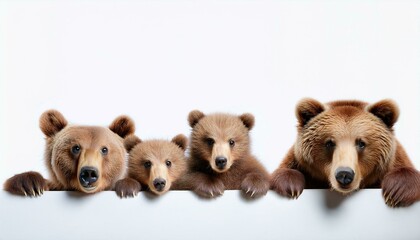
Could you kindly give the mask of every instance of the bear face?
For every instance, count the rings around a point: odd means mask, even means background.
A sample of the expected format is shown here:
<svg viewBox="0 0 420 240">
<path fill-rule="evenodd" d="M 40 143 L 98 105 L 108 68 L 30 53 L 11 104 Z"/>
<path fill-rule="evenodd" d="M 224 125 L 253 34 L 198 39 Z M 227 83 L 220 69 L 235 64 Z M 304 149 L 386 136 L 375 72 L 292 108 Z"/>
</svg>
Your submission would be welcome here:
<svg viewBox="0 0 420 240">
<path fill-rule="evenodd" d="M 110 128 L 95 126 L 74 126 L 68 125 L 66 120 L 59 112 L 52 110 L 43 114 L 40 119 L 40 128 L 47 137 L 46 160 L 50 165 L 50 169 L 55 179 L 62 186 L 67 189 L 73 189 L 87 193 L 92 193 L 111 188 L 115 183 L 119 179 L 124 175 L 126 168 L 126 152 L 123 143 L 123 137 L 133 133 L 135 129 L 133 121 L 125 116 L 117 117 L 109 127 Z"/>
<path fill-rule="evenodd" d="M 385 100 L 371 105 L 358 101 L 337 101 L 324 105 L 313 99 L 304 99 L 297 106 L 296 113 L 298 120 L 298 135 L 294 150 L 296 159 L 316 179 L 328 182 L 332 188 L 339 192 L 346 194 L 365 186 L 375 184 L 378 180 L 378 173 L 384 173 L 395 156 L 397 145 L 392 128 L 398 118 L 399 112 L 395 103 L 389 100 Z"/>
<path fill-rule="evenodd" d="M 252 128 L 254 124 L 254 117 L 250 114 L 243 114 L 239 116 L 218 113 L 205 116 L 202 112 L 195 110 L 190 113 L 188 119 L 190 125 L 193 129 L 191 136 L 191 154 L 194 158 L 198 158 L 207 161 L 213 171 L 220 173 L 227 172 L 236 161 L 250 154 L 249 145 L 250 145 L 249 132 Z"/>
<path fill-rule="evenodd" d="M 5 189 L 15 194 L 34 195 L 40 195 L 45 190 L 75 190 L 87 193 L 93 193 L 112 188 L 117 180 L 124 176 L 126 169 L 126 153 L 122 138 L 134 132 L 134 122 L 126 116 L 121 116 L 115 119 L 109 127 L 69 125 L 61 113 L 55 110 L 49 110 L 42 114 L 40 118 L 40 127 L 46 138 L 45 161 L 51 176 L 51 180 L 47 181 L 38 173 L 30 172 L 17 175 L 9 179 L 5 184 Z"/>
<path fill-rule="evenodd" d="M 174 182 L 184 174 L 187 168 L 187 164 L 184 154 L 187 144 L 187 138 L 181 134 L 174 137 L 171 141 L 159 140 L 154 140 L 142 141 L 137 137 L 133 135 L 124 140 L 124 144 L 129 154 L 128 176 L 133 179 L 137 180 L 141 185 L 155 194 L 160 195 L 168 191 Z M 123 187 L 119 187 L 124 191 Z"/>
<path fill-rule="evenodd" d="M 233 190 L 242 190 L 245 197 L 252 198 L 256 198 L 265 195 L 269 188 L 269 175 L 265 169 L 250 152 L 250 139 L 249 132 L 254 126 L 254 116 L 248 113 L 237 116 L 229 114 L 218 113 L 206 115 L 196 109 L 189 114 L 188 118 L 189 124 L 192 128 L 190 148 L 190 158 L 188 162 L 188 172 L 180 181 L 177 187 L 183 190 L 192 190 L 201 197 L 210 198 L 221 196 L 226 189 Z"/>
</svg>

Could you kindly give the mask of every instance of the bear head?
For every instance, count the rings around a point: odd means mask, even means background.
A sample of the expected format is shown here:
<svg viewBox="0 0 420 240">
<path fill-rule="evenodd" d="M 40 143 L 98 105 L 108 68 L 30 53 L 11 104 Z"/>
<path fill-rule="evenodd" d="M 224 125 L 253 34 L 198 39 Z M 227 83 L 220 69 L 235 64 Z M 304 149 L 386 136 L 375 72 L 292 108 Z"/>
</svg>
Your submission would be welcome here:
<svg viewBox="0 0 420 240">
<path fill-rule="evenodd" d="M 192 158 L 205 160 L 214 172 L 221 173 L 228 171 L 233 164 L 238 160 L 250 154 L 250 144 L 249 131 L 253 128 L 255 120 L 253 115 L 246 113 L 239 116 L 219 113 L 206 115 L 198 110 L 191 111 L 188 117 L 189 124 L 192 128 L 190 150 Z"/>
<path fill-rule="evenodd" d="M 159 195 L 168 191 L 174 181 L 175 181 L 185 173 L 187 168 L 187 163 L 184 155 L 188 141 L 186 136 L 179 134 L 170 141 L 162 140 L 153 140 L 141 141 L 138 137 L 133 135 L 126 138 L 124 142 L 125 147 L 129 153 L 128 169 L 129 177 L 135 179 L 143 186 L 145 186 L 154 193 Z"/>
<path fill-rule="evenodd" d="M 115 119 L 109 127 L 69 125 L 67 121 L 60 112 L 54 110 L 50 110 L 43 113 L 40 118 L 40 127 L 46 138 L 46 150 L 45 159 L 52 178 L 52 182 L 67 190 L 72 189 L 87 193 L 93 193 L 112 188 L 116 181 L 120 179 L 125 174 L 126 168 L 126 152 L 123 143 L 123 138 L 130 134 L 134 133 L 135 129 L 134 123 L 128 116 L 121 116 Z"/>
<path fill-rule="evenodd" d="M 385 171 L 395 155 L 397 144 L 393 132 L 393 126 L 398 119 L 399 113 L 397 105 L 392 100 L 383 100 L 373 104 L 369 104 L 358 101 L 339 101 L 323 104 L 313 99 L 303 99 L 297 104 L 296 113 L 298 121 L 298 135 L 294 150 L 296 158 L 308 171 L 314 177 L 329 182 L 332 189 L 345 194 L 361 188 L 364 180 L 374 178 Z"/>
</svg>

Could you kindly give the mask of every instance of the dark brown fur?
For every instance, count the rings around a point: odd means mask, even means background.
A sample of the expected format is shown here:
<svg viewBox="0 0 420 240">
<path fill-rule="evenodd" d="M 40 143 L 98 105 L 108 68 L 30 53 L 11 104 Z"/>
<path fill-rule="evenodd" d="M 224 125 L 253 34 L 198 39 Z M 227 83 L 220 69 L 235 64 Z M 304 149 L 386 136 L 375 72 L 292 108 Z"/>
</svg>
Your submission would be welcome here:
<svg viewBox="0 0 420 240">
<path fill-rule="evenodd" d="M 184 153 L 187 146 L 187 139 L 184 135 L 179 134 L 170 141 L 162 140 L 154 140 L 142 141 L 137 137 L 133 135 L 125 139 L 124 144 L 129 153 L 128 172 L 128 178 L 118 181 L 116 185 L 116 192 L 121 197 L 134 197 L 141 189 L 148 190 L 156 194 L 162 194 L 168 191 L 187 170 L 187 164 Z M 157 179 L 161 179 L 165 180 L 165 187 L 159 190 L 154 186 L 153 181 Z M 145 162 L 150 163 L 150 166 L 146 167 Z M 168 160 L 171 165 L 168 165 Z"/>
<path fill-rule="evenodd" d="M 94 126 L 82 126 L 68 125 L 67 121 L 60 112 L 54 110 L 50 110 L 43 113 L 40 118 L 40 127 L 46 138 L 45 163 L 50 174 L 50 179 L 46 180 L 39 173 L 33 172 L 28 172 L 16 175 L 5 182 L 4 189 L 14 194 L 36 196 L 40 195 L 47 190 L 75 190 L 90 193 L 98 192 L 107 189 L 112 189 L 116 181 L 122 177 L 125 172 L 126 165 L 125 158 L 126 151 L 123 145 L 123 137 L 134 132 L 134 123 L 128 116 L 121 116 L 114 120 L 109 128 Z M 92 188 L 94 190 L 86 190 L 79 183 L 78 173 L 83 162 L 90 163 L 93 161 L 97 167 L 99 173 L 98 180 Z M 80 153 L 74 154 L 71 149 L 76 145 L 80 147 Z M 109 150 L 105 153 L 99 153 L 105 146 Z"/>
<path fill-rule="evenodd" d="M 195 110 L 190 113 L 188 119 L 189 123 L 192 129 L 190 148 L 189 171 L 187 175 L 183 177 L 176 187 L 178 189 L 184 189 L 193 190 L 199 195 L 203 197 L 214 197 L 223 194 L 224 190 L 243 190 L 245 195 L 249 197 L 258 197 L 266 194 L 269 187 L 269 175 L 264 168 L 250 152 L 250 147 L 249 132 L 252 128 L 254 124 L 254 117 L 250 114 L 243 114 L 239 116 L 235 116 L 227 114 L 216 114 L 206 115 L 199 111 Z M 215 151 L 227 157 L 227 169 L 219 170 L 214 167 L 215 155 Z M 232 140 L 234 144 L 230 145 L 225 146 Z M 208 145 L 212 142 L 208 139 L 214 141 L 214 145 Z"/>
<path fill-rule="evenodd" d="M 336 190 L 345 193 L 351 192 L 360 188 L 382 187 L 384 197 L 388 205 L 393 207 L 409 205 L 420 199 L 420 173 L 413 166 L 402 146 L 396 139 L 393 133 L 393 126 L 398 119 L 399 111 L 395 103 L 390 100 L 384 100 L 371 105 L 358 101 L 335 101 L 324 105 L 313 99 L 304 99 L 297 105 L 296 114 L 298 121 L 298 136 L 295 144 L 289 151 L 277 170 L 271 176 L 271 187 L 280 194 L 287 197 L 296 198 L 300 195 L 304 188 L 325 188 L 332 187 Z M 329 174 L 333 168 L 333 157 L 339 144 L 352 142 L 355 144 L 357 155 L 356 177 L 360 180 L 359 185 L 354 184 L 348 192 L 334 185 Z M 326 142 L 333 140 L 338 144 L 333 148 L 328 150 Z M 362 141 L 367 144 L 362 148 L 357 146 L 357 141 Z"/>
</svg>

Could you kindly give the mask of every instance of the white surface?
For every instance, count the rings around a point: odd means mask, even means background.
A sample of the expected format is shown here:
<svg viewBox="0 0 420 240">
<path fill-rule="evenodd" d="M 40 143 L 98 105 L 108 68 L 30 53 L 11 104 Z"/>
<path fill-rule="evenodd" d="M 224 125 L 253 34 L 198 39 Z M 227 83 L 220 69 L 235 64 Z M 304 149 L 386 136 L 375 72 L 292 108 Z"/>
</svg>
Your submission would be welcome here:
<svg viewBox="0 0 420 240">
<path fill-rule="evenodd" d="M 393 98 L 399 103 L 401 110 L 400 120 L 396 125 L 396 134 L 417 167 L 420 168 L 420 80 L 420 1 L 381 1 L 271 1 L 267 0 L 171 1 L 167 0 L 139 1 L 124 0 L 108 1 L 32 1 L 0 0 L 0 182 L 15 174 L 33 169 L 46 175 L 46 169 L 42 160 L 44 145 L 43 136 L 37 125 L 41 113 L 50 108 L 58 108 L 71 123 L 107 125 L 119 114 L 128 114 L 137 122 L 137 135 L 143 138 L 170 138 L 179 133 L 190 134 L 186 119 L 188 112 L 196 108 L 206 112 L 219 111 L 237 113 L 250 112 L 256 115 L 256 125 L 252 132 L 253 151 L 270 172 L 274 170 L 294 141 L 296 135 L 294 110 L 296 102 L 303 97 L 312 97 L 324 101 L 339 99 L 361 99 L 371 102 L 386 98 Z M 380 234 L 363 224 L 365 214 L 376 208 L 374 221 L 387 221 L 388 225 L 381 226 L 384 237 L 408 233 L 404 229 L 415 221 L 398 221 L 413 213 L 409 210 L 387 210 L 378 197 L 376 205 L 350 203 L 346 211 L 328 211 L 320 203 L 279 201 L 279 215 L 271 214 L 272 196 L 255 204 L 246 206 L 259 212 L 251 214 L 291 225 L 272 224 L 268 231 L 259 223 L 256 230 L 249 227 L 260 220 L 229 216 L 231 223 L 228 234 L 244 237 L 252 237 L 252 231 L 263 233 L 270 231 L 286 234 L 303 229 L 301 221 L 307 226 L 315 222 L 324 225 L 316 232 L 326 234 L 336 228 L 348 233 L 356 226 L 362 229 L 360 234 Z M 74 201 L 63 200 L 65 194 L 47 194 L 44 199 L 22 200 L 13 198 L 0 204 L 4 210 L 16 209 L 30 218 L 56 216 L 60 213 L 90 216 L 88 209 L 110 211 L 137 206 L 137 201 L 121 203 L 115 198 L 105 199 L 113 205 L 95 205 L 88 202 L 102 201 L 101 196 Z M 232 214 L 230 207 L 243 202 L 234 197 L 228 200 L 209 203 L 194 201 L 183 201 L 184 195 L 171 194 L 159 203 L 171 199 L 177 207 L 167 219 L 180 219 L 183 211 L 196 211 L 188 207 L 194 206 L 203 211 L 204 216 L 222 212 Z M 144 215 L 140 210 L 135 222 L 121 222 L 119 228 L 124 229 L 124 224 L 137 227 L 138 236 L 152 233 L 141 229 L 144 218 L 156 218 L 172 204 L 157 204 L 153 201 L 145 201 L 151 207 L 140 209 L 155 215 Z M 197 216 L 200 230 L 210 224 L 209 230 L 200 233 L 206 237 L 219 236 L 224 232 L 210 234 L 216 226 L 197 213 L 184 215 L 187 220 Z M 1 230 L 15 227 L 17 234 L 26 234 L 16 225 L 2 225 L 25 221 L 6 214 L 0 214 Z M 352 206 L 354 223 L 349 225 L 326 220 L 330 217 L 348 215 Z M 33 228 L 33 233 L 55 236 L 60 233 L 43 226 L 42 231 Z M 109 225 L 103 224 L 100 229 L 114 236 L 125 235 L 124 231 L 114 233 Z M 72 222 L 57 218 L 71 226 L 77 226 L 81 220 L 75 216 Z M 112 219 L 123 219 L 124 215 L 115 212 L 105 215 Z M 309 208 L 317 213 L 308 217 L 302 214 Z M 31 207 L 27 204 L 44 204 L 43 208 Z M 244 228 L 237 221 L 249 224 Z M 48 212 L 47 204 L 51 204 L 52 210 Z M 73 209 L 84 209 L 83 213 L 79 212 Z M 162 232 L 152 231 L 156 236 Z M 88 230 L 91 221 L 86 221 Z"/>
<path fill-rule="evenodd" d="M 4 192 L 0 192 L 1 238 L 10 240 L 19 239 L 130 239 L 199 239 L 203 240 L 212 239 L 322 239 L 352 239 L 367 240 L 382 239 L 411 239 L 416 240 L 420 239 L 420 202 L 409 208 L 393 209 L 386 206 L 381 196 L 380 190 L 363 190 L 346 199 L 337 193 L 326 190 L 305 190 L 298 201 L 283 199 L 273 192 L 269 192 L 264 198 L 254 201 L 247 201 L 241 198 L 239 191 L 227 191 L 221 198 L 214 200 L 202 200 L 189 192 L 173 191 L 159 198 L 154 198 L 143 193 L 133 199 L 119 199 L 114 192 L 105 192 L 91 196 L 82 196 L 74 193 L 58 192 L 47 192 L 44 196 L 34 199 L 12 196 Z"/>
</svg>

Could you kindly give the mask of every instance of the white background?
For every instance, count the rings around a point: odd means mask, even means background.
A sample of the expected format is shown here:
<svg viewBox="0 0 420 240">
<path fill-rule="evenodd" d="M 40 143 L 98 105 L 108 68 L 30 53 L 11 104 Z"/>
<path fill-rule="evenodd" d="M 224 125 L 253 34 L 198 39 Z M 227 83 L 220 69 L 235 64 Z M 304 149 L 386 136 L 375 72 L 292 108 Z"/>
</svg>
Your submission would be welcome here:
<svg viewBox="0 0 420 240">
<path fill-rule="evenodd" d="M 49 108 L 59 109 L 70 122 L 93 125 L 108 125 L 117 115 L 128 114 L 135 120 L 140 138 L 170 138 L 179 133 L 189 134 L 190 130 L 186 119 L 190 110 L 199 109 L 207 113 L 217 111 L 235 113 L 252 112 L 256 118 L 256 125 L 252 132 L 253 151 L 271 173 L 277 167 L 289 147 L 293 144 L 296 135 L 295 102 L 304 97 L 312 97 L 324 102 L 339 99 L 359 99 L 371 102 L 387 98 L 395 98 L 401 109 L 400 121 L 396 124 L 396 134 L 417 167 L 420 168 L 420 5 L 418 1 L 172 1 L 2 1 L 0 3 L 0 102 L 0 182 L 17 173 L 33 170 L 46 174 L 43 158 L 44 142 L 38 123 L 39 115 Z"/>
</svg>

